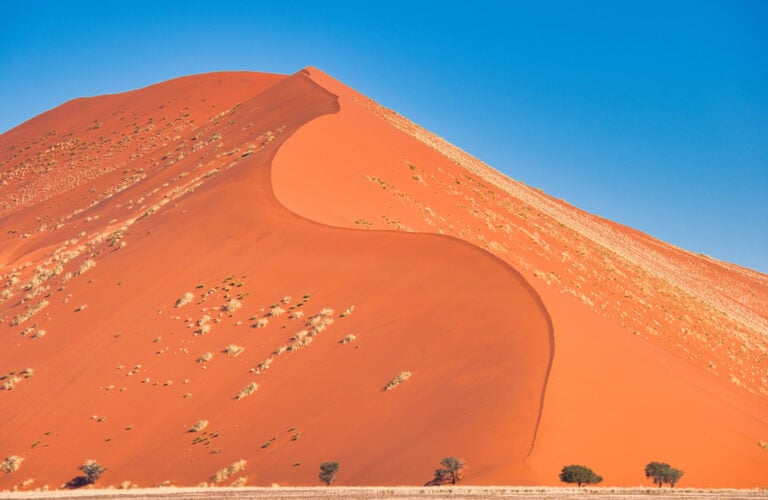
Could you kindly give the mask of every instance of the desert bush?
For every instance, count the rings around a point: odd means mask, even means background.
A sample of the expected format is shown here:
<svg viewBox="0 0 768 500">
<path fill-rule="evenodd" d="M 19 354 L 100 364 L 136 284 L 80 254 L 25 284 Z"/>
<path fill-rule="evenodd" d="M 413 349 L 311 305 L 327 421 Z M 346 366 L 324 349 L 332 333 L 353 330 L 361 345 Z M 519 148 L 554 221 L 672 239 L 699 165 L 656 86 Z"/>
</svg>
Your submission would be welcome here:
<svg viewBox="0 0 768 500">
<path fill-rule="evenodd" d="M 235 399 L 242 399 L 254 393 L 258 389 L 258 385 L 254 382 L 251 382 L 236 395 Z"/>
<path fill-rule="evenodd" d="M 181 307 L 188 304 L 192 302 L 194 298 L 194 294 L 190 292 L 186 292 L 183 296 L 176 301 L 175 306 L 177 308 Z"/>
<path fill-rule="evenodd" d="M 582 465 L 569 465 L 564 467 L 559 475 L 560 481 L 567 483 L 577 483 L 578 487 L 580 487 L 584 484 L 596 484 L 601 482 L 603 478 L 587 467 Z"/>
<path fill-rule="evenodd" d="M 89 459 L 84 462 L 80 467 L 80 469 L 85 475 L 86 480 L 88 484 L 94 484 L 107 469 L 93 459 Z"/>
<path fill-rule="evenodd" d="M 14 455 L 5 458 L 0 464 L 0 469 L 5 473 L 11 473 L 17 471 L 20 467 L 25 458 Z"/>
<path fill-rule="evenodd" d="M 303 317 L 304 316 L 304 312 L 300 310 L 295 310 L 297 311 L 293 311 L 289 316 L 288 315 L 289 319 L 299 319 Z"/>
<path fill-rule="evenodd" d="M 334 461 L 335 462 L 324 462 L 320 464 L 320 469 L 321 471 L 318 477 L 328 486 L 334 481 L 339 468 L 339 463 Z"/>
<path fill-rule="evenodd" d="M 384 390 L 389 391 L 393 389 L 398 385 L 409 379 L 412 375 L 412 373 L 408 371 L 403 371 L 399 374 L 385 386 Z"/>
<path fill-rule="evenodd" d="M 465 466 L 464 462 L 453 456 L 442 458 L 441 463 L 441 468 L 435 470 L 434 478 L 429 484 L 442 484 L 448 481 L 455 485 L 461 478 L 461 471 Z"/>
<path fill-rule="evenodd" d="M 199 358 L 197 360 L 198 363 L 205 363 L 209 362 L 212 358 L 214 353 L 210 352 L 206 352 L 206 353 L 201 354 Z"/>
<path fill-rule="evenodd" d="M 341 345 L 342 344 L 346 344 L 351 342 L 355 340 L 356 338 L 357 337 L 353 334 L 349 334 L 340 340 Z"/>
</svg>

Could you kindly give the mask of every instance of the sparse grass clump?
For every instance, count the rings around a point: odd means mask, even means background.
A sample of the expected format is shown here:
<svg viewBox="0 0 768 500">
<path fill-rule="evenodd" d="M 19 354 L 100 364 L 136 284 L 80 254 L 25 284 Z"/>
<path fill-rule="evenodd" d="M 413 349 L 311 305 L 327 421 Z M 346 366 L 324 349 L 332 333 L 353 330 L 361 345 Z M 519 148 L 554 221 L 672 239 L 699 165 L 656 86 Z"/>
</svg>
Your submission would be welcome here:
<svg viewBox="0 0 768 500">
<path fill-rule="evenodd" d="M 175 306 L 177 308 L 179 308 L 188 304 L 192 302 L 194 298 L 194 294 L 190 292 L 186 292 L 183 296 L 176 301 Z"/>
<path fill-rule="evenodd" d="M 295 310 L 297 311 L 293 311 L 289 316 L 288 315 L 289 319 L 299 319 L 303 317 L 304 316 L 304 312 L 300 310 Z"/>
<path fill-rule="evenodd" d="M 245 486 L 246 482 L 247 482 L 247 478 L 243 476 L 238 478 L 230 484 L 230 487 L 240 487 Z"/>
<path fill-rule="evenodd" d="M 77 276 L 81 275 L 91 269 L 95 267 L 96 263 L 93 259 L 87 259 L 87 260 L 83 262 L 76 272 L 75 275 Z"/>
<path fill-rule="evenodd" d="M 10 323 L 11 326 L 16 326 L 21 324 L 29 320 L 36 314 L 49 305 L 49 302 L 44 299 L 36 305 L 31 307 L 22 313 L 14 317 L 14 318 Z"/>
<path fill-rule="evenodd" d="M 230 299 L 227 303 L 222 306 L 222 311 L 231 313 L 241 308 L 242 304 L 238 300 L 234 299 Z"/>
<path fill-rule="evenodd" d="M 258 389 L 258 385 L 254 382 L 251 382 L 238 393 L 235 398 L 239 400 L 244 398 L 254 393 Z"/>
<path fill-rule="evenodd" d="M 208 315 L 204 315 L 201 319 L 197 321 L 198 329 L 193 333 L 203 335 L 209 333 L 211 330 L 211 317 Z"/>
<path fill-rule="evenodd" d="M 355 307 L 356 306 L 352 305 L 339 315 L 343 318 L 348 316 L 354 311 Z"/>
<path fill-rule="evenodd" d="M 214 353 L 210 352 L 206 352 L 201 355 L 200 356 L 197 360 L 198 363 L 205 363 L 209 362 L 212 358 Z"/>
<path fill-rule="evenodd" d="M 209 423 L 207 420 L 199 420 L 198 422 L 191 427 L 188 431 L 189 432 L 199 432 L 207 427 Z"/>
<path fill-rule="evenodd" d="M 267 318 L 261 318 L 256 320 L 254 324 L 251 326 L 254 328 L 263 328 L 267 326 L 268 322 L 269 322 Z"/>
<path fill-rule="evenodd" d="M 269 316 L 273 317 L 277 317 L 285 313 L 286 312 L 283 308 L 278 305 L 273 305 L 270 309 Z"/>
<path fill-rule="evenodd" d="M 231 344 L 225 347 L 223 352 L 233 357 L 235 357 L 242 353 L 245 349 L 241 346 L 240 346 L 233 344 Z"/>
<path fill-rule="evenodd" d="M 25 458 L 19 456 L 13 455 L 5 458 L 0 464 L 0 469 L 5 473 L 11 473 L 17 471 L 20 467 Z"/>
<path fill-rule="evenodd" d="M 18 383 L 22 380 L 20 377 L 13 375 L 8 376 L 0 388 L 0 389 L 9 391 L 14 389 L 17 383 Z"/>
<path fill-rule="evenodd" d="M 247 462 L 242 459 L 238 461 L 233 463 L 228 467 L 217 471 L 215 475 L 211 478 L 212 482 L 218 484 L 224 481 L 233 475 L 246 469 Z"/>
<path fill-rule="evenodd" d="M 389 391 L 395 388 L 395 387 L 409 379 L 412 375 L 412 373 L 408 371 L 403 371 L 399 374 L 385 386 L 384 390 Z"/>
</svg>

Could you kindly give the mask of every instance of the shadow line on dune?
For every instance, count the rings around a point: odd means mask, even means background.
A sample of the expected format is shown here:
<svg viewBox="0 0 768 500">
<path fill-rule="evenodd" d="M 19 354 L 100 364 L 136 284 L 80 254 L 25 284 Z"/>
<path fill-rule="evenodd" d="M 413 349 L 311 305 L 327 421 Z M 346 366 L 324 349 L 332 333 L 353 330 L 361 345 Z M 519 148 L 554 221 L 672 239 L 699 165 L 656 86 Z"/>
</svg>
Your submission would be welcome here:
<svg viewBox="0 0 768 500">
<path fill-rule="evenodd" d="M 555 347 L 554 327 L 549 311 L 537 291 L 523 275 L 510 264 L 492 253 L 465 240 L 450 235 L 418 232 L 414 233 L 384 229 L 375 229 L 377 233 L 402 235 L 406 234 L 410 237 L 424 237 L 452 241 L 462 246 L 478 251 L 484 257 L 493 260 L 508 272 L 514 280 L 523 286 L 530 298 L 532 298 L 546 322 L 549 348 L 549 353 L 539 399 L 539 405 L 530 446 L 523 460 L 527 459 L 533 453 L 543 413 L 547 387 L 554 359 Z M 336 114 L 341 111 L 339 96 L 334 94 L 313 80 L 308 71 L 303 70 L 295 75 L 305 79 L 318 89 L 334 98 L 335 104 L 332 111 L 325 111 L 305 121 L 294 130 L 290 132 L 272 152 L 267 160 L 269 172 L 268 194 L 279 207 L 301 220 L 316 226 L 364 234 L 365 230 L 348 227 L 330 225 L 302 216 L 280 201 L 275 193 L 272 181 L 272 171 L 275 167 L 274 160 L 280 150 L 299 129 L 317 118 L 325 115 Z"/>
</svg>

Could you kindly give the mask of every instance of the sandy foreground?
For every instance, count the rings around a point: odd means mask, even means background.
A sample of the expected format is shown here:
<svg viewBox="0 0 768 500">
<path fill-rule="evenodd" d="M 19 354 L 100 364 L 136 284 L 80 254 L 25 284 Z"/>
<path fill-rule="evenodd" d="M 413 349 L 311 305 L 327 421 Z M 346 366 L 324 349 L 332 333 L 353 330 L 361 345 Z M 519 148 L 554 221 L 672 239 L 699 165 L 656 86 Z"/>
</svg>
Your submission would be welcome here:
<svg viewBox="0 0 768 500">
<path fill-rule="evenodd" d="M 496 498 L 560 500 L 585 498 L 627 500 L 651 498 L 656 499 L 716 499 L 730 500 L 768 498 L 768 489 L 700 489 L 680 488 L 676 489 L 638 488 L 584 488 L 526 487 L 462 486 L 431 488 L 430 487 L 331 487 L 261 488 L 257 487 L 231 488 L 152 488 L 125 490 L 100 490 L 94 489 L 73 491 L 0 493 L 0 498 L 21 499 L 75 498 L 80 499 L 128 498 L 133 499 L 156 498 L 191 499 L 225 498 L 284 499 L 309 498 L 318 499 L 354 498 L 387 498 L 406 499 L 429 498 L 474 499 Z"/>
</svg>

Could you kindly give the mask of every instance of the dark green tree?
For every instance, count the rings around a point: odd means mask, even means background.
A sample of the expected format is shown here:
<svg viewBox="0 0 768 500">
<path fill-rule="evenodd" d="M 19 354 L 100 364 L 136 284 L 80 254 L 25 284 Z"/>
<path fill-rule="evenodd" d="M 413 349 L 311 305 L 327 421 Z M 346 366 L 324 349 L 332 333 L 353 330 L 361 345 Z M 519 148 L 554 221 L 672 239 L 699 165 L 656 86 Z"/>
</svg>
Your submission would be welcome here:
<svg viewBox="0 0 768 500">
<path fill-rule="evenodd" d="M 94 484 L 99 478 L 107 469 L 94 460 L 90 459 L 85 461 L 81 466 L 80 469 L 85 475 L 85 479 L 88 484 Z"/>
<path fill-rule="evenodd" d="M 601 482 L 603 478 L 587 467 L 582 465 L 569 465 L 564 467 L 559 475 L 560 481 L 567 483 L 577 483 L 578 487 L 580 487 L 584 484 L 596 484 Z"/>
<path fill-rule="evenodd" d="M 329 486 L 334 481 L 336 473 L 338 472 L 339 466 L 338 462 L 324 462 L 320 464 L 321 471 L 318 477 Z"/>
<path fill-rule="evenodd" d="M 684 474 L 684 471 L 671 467 L 668 463 L 657 462 L 653 461 L 646 465 L 644 472 L 646 478 L 652 478 L 654 483 L 661 487 L 665 483 L 669 483 L 672 488 L 681 478 Z"/>
<path fill-rule="evenodd" d="M 456 484 L 461 478 L 461 471 L 465 465 L 462 461 L 455 457 L 451 456 L 450 457 L 446 457 L 441 460 L 441 468 L 435 470 L 435 475 L 433 480 L 429 484 L 439 485 L 449 481 L 453 484 Z"/>
</svg>

